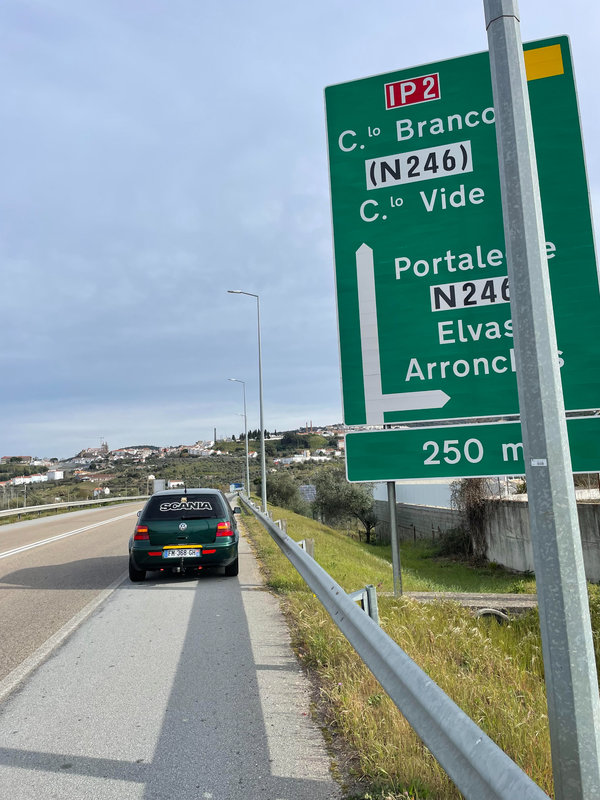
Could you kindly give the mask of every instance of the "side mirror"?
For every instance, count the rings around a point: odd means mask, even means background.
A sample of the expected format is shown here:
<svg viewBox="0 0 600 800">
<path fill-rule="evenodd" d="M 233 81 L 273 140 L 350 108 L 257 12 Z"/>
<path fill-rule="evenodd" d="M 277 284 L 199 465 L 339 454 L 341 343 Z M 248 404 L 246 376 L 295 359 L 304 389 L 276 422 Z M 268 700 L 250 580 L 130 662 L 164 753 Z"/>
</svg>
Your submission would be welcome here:
<svg viewBox="0 0 600 800">
<path fill-rule="evenodd" d="M 137 511 L 137 517 L 139 518 L 141 514 L 141 510 Z"/>
<path fill-rule="evenodd" d="M 235 506 L 233 509 L 233 513 L 236 514 L 241 514 L 242 510 L 239 506 Z"/>
</svg>

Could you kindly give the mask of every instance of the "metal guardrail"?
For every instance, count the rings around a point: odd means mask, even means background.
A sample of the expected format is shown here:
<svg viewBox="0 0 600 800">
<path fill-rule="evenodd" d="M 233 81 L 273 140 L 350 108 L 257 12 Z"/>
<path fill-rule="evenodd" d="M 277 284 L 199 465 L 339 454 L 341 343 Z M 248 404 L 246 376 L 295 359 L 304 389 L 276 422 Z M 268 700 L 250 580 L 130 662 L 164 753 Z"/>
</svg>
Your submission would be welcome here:
<svg viewBox="0 0 600 800">
<path fill-rule="evenodd" d="M 245 497 L 240 495 L 240 500 L 260 521 L 321 602 L 336 624 L 419 736 L 467 800 L 550 800 L 547 796 L 429 677 L 351 598 L 318 563 L 301 549 L 296 542 L 280 529 Z"/>
<path fill-rule="evenodd" d="M 51 504 L 28 506 L 9 509 L 0 511 L 0 517 L 17 516 L 51 510 L 94 505 L 125 502 L 129 501 L 144 500 L 148 498 L 148 495 L 141 496 L 121 497 L 114 497 L 107 499 L 100 499 L 81 501 L 77 501 Z"/>
</svg>

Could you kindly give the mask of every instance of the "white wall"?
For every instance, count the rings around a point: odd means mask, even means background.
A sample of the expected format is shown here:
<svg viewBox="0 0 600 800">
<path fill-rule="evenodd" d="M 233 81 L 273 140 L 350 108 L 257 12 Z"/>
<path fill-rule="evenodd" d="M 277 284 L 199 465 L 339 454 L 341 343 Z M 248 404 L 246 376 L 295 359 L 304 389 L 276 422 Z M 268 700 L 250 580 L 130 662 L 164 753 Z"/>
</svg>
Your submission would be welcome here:
<svg viewBox="0 0 600 800">
<path fill-rule="evenodd" d="M 401 481 L 396 481 L 396 497 L 397 503 L 447 508 L 451 508 L 450 495 L 450 480 L 437 479 L 435 480 L 425 480 L 409 482 Z M 377 483 L 374 487 L 374 500 L 387 501 L 387 483 Z"/>
</svg>

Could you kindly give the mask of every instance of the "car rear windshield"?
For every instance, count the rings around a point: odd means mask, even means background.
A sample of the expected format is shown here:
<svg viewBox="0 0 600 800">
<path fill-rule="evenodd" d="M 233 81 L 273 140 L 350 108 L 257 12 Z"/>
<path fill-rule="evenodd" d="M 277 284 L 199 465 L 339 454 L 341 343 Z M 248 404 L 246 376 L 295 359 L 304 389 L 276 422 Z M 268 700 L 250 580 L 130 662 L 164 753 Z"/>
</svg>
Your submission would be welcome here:
<svg viewBox="0 0 600 800">
<path fill-rule="evenodd" d="M 180 495 L 151 497 L 143 514 L 144 520 L 154 521 L 177 518 L 184 519 L 222 518 L 227 516 L 222 500 L 218 495 L 195 495 L 191 493 Z"/>
</svg>

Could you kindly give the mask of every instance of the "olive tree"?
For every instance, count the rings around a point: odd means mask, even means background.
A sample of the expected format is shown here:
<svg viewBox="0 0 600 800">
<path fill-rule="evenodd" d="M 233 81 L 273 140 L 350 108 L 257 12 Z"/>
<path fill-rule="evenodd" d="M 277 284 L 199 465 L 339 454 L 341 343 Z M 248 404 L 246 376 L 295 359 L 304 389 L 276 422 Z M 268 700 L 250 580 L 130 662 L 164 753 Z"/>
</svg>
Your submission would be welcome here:
<svg viewBox="0 0 600 800">
<path fill-rule="evenodd" d="M 371 536 L 377 522 L 371 484 L 353 484 L 348 482 L 345 475 L 344 467 L 340 465 L 334 465 L 321 470 L 315 478 L 316 496 L 313 506 L 321 515 L 324 520 L 331 523 L 342 523 L 350 519 L 355 519 L 364 527 L 367 543 L 371 543 Z"/>
</svg>

